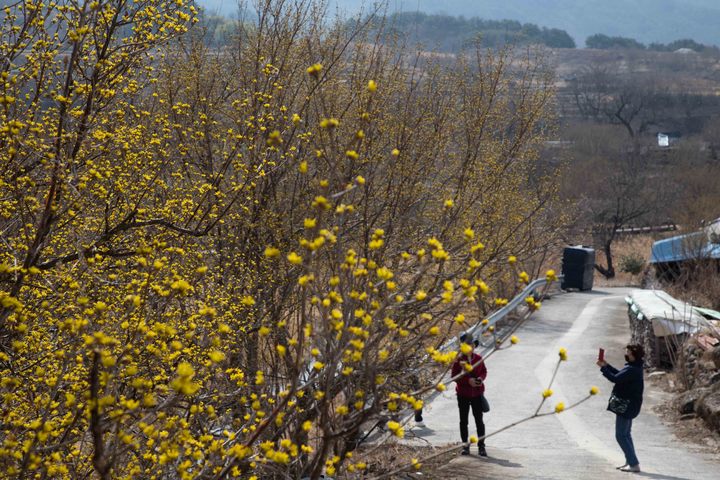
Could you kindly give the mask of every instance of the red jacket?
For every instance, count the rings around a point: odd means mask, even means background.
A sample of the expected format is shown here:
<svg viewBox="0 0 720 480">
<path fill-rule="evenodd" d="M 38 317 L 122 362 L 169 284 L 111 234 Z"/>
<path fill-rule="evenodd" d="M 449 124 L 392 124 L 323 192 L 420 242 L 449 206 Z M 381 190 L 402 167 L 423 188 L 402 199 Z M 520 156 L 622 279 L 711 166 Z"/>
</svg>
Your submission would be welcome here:
<svg viewBox="0 0 720 480">
<path fill-rule="evenodd" d="M 457 395 L 467 398 L 474 398 L 483 395 L 485 388 L 484 383 L 478 387 L 471 386 L 469 382 L 471 378 L 477 378 L 485 380 L 487 372 L 484 362 L 478 363 L 482 360 L 481 356 L 473 352 L 469 363 L 475 366 L 473 370 L 464 374 L 464 375 L 456 380 L 456 391 Z M 451 374 L 453 378 L 465 370 L 460 364 L 461 360 L 469 361 L 465 355 L 460 354 L 452 367 Z"/>
</svg>

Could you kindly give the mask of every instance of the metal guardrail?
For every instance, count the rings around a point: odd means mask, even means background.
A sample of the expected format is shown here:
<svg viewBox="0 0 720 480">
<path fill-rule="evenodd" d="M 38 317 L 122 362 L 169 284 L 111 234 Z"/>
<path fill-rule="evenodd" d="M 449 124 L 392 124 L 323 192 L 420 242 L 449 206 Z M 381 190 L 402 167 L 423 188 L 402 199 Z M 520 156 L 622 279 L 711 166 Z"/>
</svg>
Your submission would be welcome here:
<svg viewBox="0 0 720 480">
<path fill-rule="evenodd" d="M 504 306 L 500 309 L 492 313 L 487 317 L 488 323 L 484 326 L 481 319 L 475 325 L 469 328 L 462 333 L 471 335 L 473 339 L 478 339 L 477 332 L 483 329 L 494 325 L 505 317 L 519 306 L 524 303 L 526 298 L 531 295 L 539 288 L 547 284 L 548 282 L 547 278 L 540 278 L 529 283 L 523 291 L 517 295 Z M 457 350 L 459 347 L 459 336 L 454 337 L 440 347 L 439 351 L 446 352 L 452 350 Z M 562 280 L 562 275 L 559 275 L 557 281 Z"/>
</svg>

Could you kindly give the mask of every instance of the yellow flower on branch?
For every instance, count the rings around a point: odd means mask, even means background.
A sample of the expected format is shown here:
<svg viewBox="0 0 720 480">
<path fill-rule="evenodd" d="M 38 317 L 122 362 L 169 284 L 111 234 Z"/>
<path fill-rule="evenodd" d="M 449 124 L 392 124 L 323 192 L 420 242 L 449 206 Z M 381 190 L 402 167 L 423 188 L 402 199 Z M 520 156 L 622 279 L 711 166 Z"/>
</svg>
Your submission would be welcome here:
<svg viewBox="0 0 720 480">
<path fill-rule="evenodd" d="M 218 363 L 224 360 L 225 359 L 225 355 L 224 353 L 217 350 L 216 350 L 209 352 L 209 357 L 212 362 L 214 363 Z"/>
<path fill-rule="evenodd" d="M 279 145 L 283 142 L 280 132 L 277 130 L 275 130 L 269 134 L 267 141 L 267 145 L 273 147 L 275 147 Z"/>
<path fill-rule="evenodd" d="M 589 391 L 590 395 L 595 395 L 599 393 L 599 391 L 598 387 L 594 386 L 592 386 Z"/>
<path fill-rule="evenodd" d="M 371 240 L 368 244 L 368 248 L 371 250 L 376 250 L 381 248 L 384 244 L 384 240 L 381 238 Z"/>
<path fill-rule="evenodd" d="M 376 270 L 376 272 L 377 276 L 382 280 L 388 280 L 393 279 L 394 275 L 392 271 L 385 267 L 381 267 Z"/>
<path fill-rule="evenodd" d="M 546 278 L 548 282 L 558 281 L 558 278 L 555 271 L 551 269 L 546 271 Z"/>
<path fill-rule="evenodd" d="M 332 129 L 338 127 L 340 123 L 338 119 L 334 118 L 325 118 L 320 121 L 320 127 L 324 129 Z"/>
<path fill-rule="evenodd" d="M 187 362 L 181 362 L 177 368 L 177 376 L 171 383 L 171 387 L 175 390 L 186 395 L 193 395 L 199 390 L 200 384 L 193 382 L 192 379 L 195 374 L 195 372 L 191 364 Z"/>
<path fill-rule="evenodd" d="M 542 392 L 542 396 L 543 398 L 547 398 L 553 395 L 553 391 L 551 389 L 547 389 Z"/>
<path fill-rule="evenodd" d="M 404 438 L 404 430 L 401 424 L 397 422 L 393 421 L 389 421 L 386 425 L 389 431 L 390 430 L 396 437 L 400 438 Z"/>
<path fill-rule="evenodd" d="M 555 411 L 556 413 L 560 413 L 565 410 L 565 406 L 563 402 L 559 402 L 555 407 Z"/>
<path fill-rule="evenodd" d="M 558 353 L 561 361 L 567 361 L 567 350 L 564 348 L 560 348 Z"/>
<path fill-rule="evenodd" d="M 292 252 L 287 255 L 287 260 L 292 264 L 297 265 L 301 264 L 303 260 L 301 256 L 298 255 L 294 252 Z"/>
<path fill-rule="evenodd" d="M 373 91 L 374 93 L 377 89 L 377 84 L 373 79 L 369 80 L 367 86 L 367 90 L 372 93 Z"/>
<path fill-rule="evenodd" d="M 431 254 L 435 259 L 439 261 L 443 261 L 448 260 L 449 256 L 448 252 L 443 249 L 434 249 L 436 250 L 432 250 Z"/>
<path fill-rule="evenodd" d="M 327 210 L 331 207 L 327 199 L 323 196 L 316 196 L 312 204 L 313 207 L 320 208 Z"/>
<path fill-rule="evenodd" d="M 248 295 L 245 295 L 241 300 L 241 304 L 247 306 L 252 306 L 256 304 L 256 303 L 253 297 Z"/>
<path fill-rule="evenodd" d="M 475 253 L 476 252 L 484 249 L 485 247 L 483 243 L 481 242 L 477 242 L 476 244 L 472 245 L 470 249 L 471 253 Z"/>
<path fill-rule="evenodd" d="M 320 63 L 316 63 L 306 69 L 308 70 L 306 70 L 308 74 L 316 78 L 318 77 L 324 66 Z"/>
</svg>

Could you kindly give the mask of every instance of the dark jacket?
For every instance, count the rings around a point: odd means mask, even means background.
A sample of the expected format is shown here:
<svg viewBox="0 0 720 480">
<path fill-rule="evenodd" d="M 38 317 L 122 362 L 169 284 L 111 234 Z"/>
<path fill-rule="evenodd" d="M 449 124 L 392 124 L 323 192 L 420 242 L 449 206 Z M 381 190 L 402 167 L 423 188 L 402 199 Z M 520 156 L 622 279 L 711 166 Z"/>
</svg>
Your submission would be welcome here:
<svg viewBox="0 0 720 480">
<path fill-rule="evenodd" d="M 476 365 L 471 372 L 467 372 L 461 377 L 456 380 L 456 391 L 457 395 L 466 398 L 475 398 L 483 395 L 485 388 L 484 383 L 477 387 L 471 386 L 469 382 L 471 378 L 477 378 L 485 380 L 487 374 L 487 370 L 481 356 L 473 352 L 469 361 L 466 356 L 461 354 L 453 364 L 451 372 L 452 377 L 456 376 L 464 370 L 460 363 L 463 360 L 467 361 L 472 365 Z"/>
<path fill-rule="evenodd" d="M 616 385 L 613 388 L 612 393 L 621 398 L 629 400 L 629 404 L 627 410 L 622 416 L 629 419 L 635 418 L 639 413 L 641 408 L 644 385 L 643 372 L 643 361 L 638 361 L 626 363 L 624 367 L 620 371 L 608 364 L 600 368 L 602 373 L 608 379 Z"/>
</svg>

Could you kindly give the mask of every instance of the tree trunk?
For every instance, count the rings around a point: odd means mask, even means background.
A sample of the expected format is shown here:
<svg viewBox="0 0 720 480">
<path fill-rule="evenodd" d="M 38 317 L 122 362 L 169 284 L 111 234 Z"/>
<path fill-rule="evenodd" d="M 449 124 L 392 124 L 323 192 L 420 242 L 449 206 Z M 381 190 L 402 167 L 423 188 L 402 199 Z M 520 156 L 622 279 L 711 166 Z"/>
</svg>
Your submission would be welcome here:
<svg viewBox="0 0 720 480">
<path fill-rule="evenodd" d="M 607 267 L 603 267 L 597 263 L 594 265 L 596 270 L 597 270 L 607 279 L 611 279 L 615 277 L 615 269 L 613 264 L 613 260 L 611 248 L 611 240 L 605 243 L 603 250 L 605 254 Z"/>
</svg>

